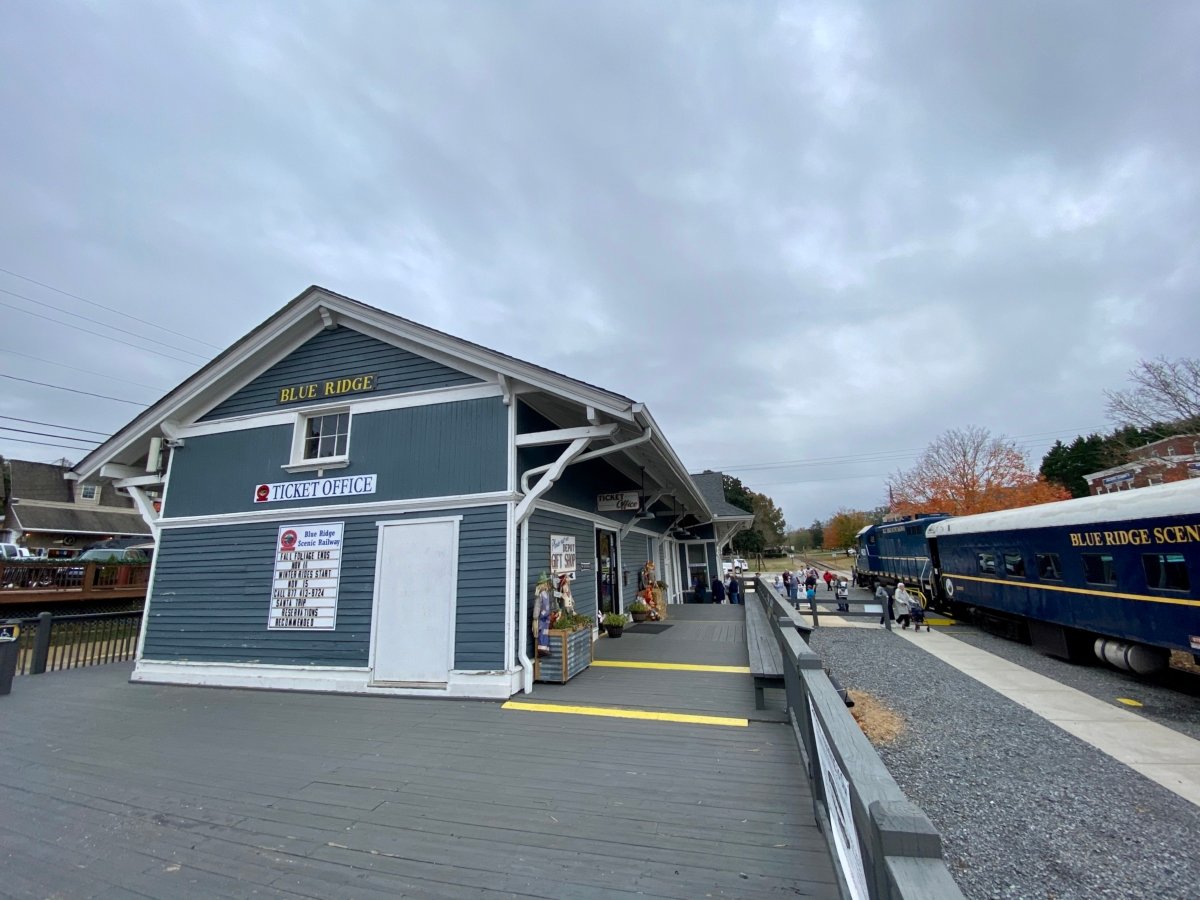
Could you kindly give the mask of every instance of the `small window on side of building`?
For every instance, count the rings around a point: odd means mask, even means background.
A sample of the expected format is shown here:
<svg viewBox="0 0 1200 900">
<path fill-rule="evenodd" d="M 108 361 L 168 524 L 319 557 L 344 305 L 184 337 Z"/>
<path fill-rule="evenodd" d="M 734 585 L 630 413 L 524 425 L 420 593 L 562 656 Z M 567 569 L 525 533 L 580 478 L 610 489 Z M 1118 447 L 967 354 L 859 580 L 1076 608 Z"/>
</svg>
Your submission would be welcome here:
<svg viewBox="0 0 1200 900">
<path fill-rule="evenodd" d="M 284 468 L 293 471 L 299 471 L 343 467 L 349 464 L 349 441 L 352 418 L 349 409 L 319 411 L 298 416 L 294 432 L 291 460 Z"/>
<path fill-rule="evenodd" d="M 101 489 L 99 485 L 91 484 L 82 484 L 77 487 L 76 502 L 91 505 L 99 505 L 100 499 Z"/>
</svg>

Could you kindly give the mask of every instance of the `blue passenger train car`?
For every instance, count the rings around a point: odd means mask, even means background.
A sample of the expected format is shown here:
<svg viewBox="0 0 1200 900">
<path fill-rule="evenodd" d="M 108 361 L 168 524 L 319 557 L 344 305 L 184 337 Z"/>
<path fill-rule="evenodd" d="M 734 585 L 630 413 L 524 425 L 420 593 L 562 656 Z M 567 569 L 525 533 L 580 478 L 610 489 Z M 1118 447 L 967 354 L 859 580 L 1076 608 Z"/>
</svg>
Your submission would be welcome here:
<svg viewBox="0 0 1200 900">
<path fill-rule="evenodd" d="M 995 614 L 1028 624 L 1030 640 L 1042 651 L 1075 660 L 1091 654 L 1121 667 L 1146 674 L 1166 666 L 1172 649 L 1200 655 L 1200 483 L 1200 479 L 971 516 L 941 519 L 928 525 L 927 535 L 938 600 L 983 614 Z"/>
<path fill-rule="evenodd" d="M 873 590 L 878 583 L 894 584 L 902 581 L 911 593 L 918 594 L 926 605 L 931 599 L 935 581 L 926 535 L 927 528 L 932 524 L 948 518 L 945 514 L 929 514 L 898 521 L 869 526 L 857 533 L 858 555 L 856 561 L 856 583 Z"/>
</svg>

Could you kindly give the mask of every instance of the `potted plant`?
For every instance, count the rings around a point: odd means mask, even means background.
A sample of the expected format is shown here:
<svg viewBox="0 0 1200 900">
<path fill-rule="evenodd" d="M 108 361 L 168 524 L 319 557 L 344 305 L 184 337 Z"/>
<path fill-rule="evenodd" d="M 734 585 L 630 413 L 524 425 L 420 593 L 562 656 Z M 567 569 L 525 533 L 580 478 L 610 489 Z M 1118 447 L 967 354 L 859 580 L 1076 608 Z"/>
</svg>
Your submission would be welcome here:
<svg viewBox="0 0 1200 900">
<path fill-rule="evenodd" d="M 649 616 L 650 610 L 649 606 L 640 600 L 637 600 L 629 605 L 628 610 L 634 622 L 638 623 L 646 621 Z"/>
<path fill-rule="evenodd" d="M 627 620 L 623 614 L 615 613 L 606 613 L 602 619 L 602 624 L 610 638 L 616 638 L 622 635 Z"/>
</svg>

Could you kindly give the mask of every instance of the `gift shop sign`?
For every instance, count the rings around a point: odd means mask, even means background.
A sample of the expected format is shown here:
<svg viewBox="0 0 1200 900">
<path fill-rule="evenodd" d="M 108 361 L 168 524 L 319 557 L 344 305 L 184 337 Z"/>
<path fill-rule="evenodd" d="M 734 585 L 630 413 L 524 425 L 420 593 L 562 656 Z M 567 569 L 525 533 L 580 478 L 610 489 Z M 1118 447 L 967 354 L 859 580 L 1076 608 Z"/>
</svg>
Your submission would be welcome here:
<svg viewBox="0 0 1200 900">
<path fill-rule="evenodd" d="M 310 400 L 320 400 L 374 391 L 377 385 L 377 377 L 374 373 L 363 375 L 339 376 L 332 379 L 291 385 L 281 388 L 276 401 L 277 405 Z"/>
<path fill-rule="evenodd" d="M 342 553 L 344 522 L 279 526 L 268 629 L 334 630 L 336 626 L 337 601 Z"/>
<path fill-rule="evenodd" d="M 377 482 L 377 474 L 303 480 L 257 485 L 254 494 L 254 503 L 264 503 L 313 499 L 325 499 L 344 496 L 367 495 L 375 493 Z"/>
<path fill-rule="evenodd" d="M 553 575 L 572 574 L 576 572 L 576 538 L 572 535 L 550 535 L 550 551 L 551 571 Z"/>
<path fill-rule="evenodd" d="M 597 494 L 597 511 L 637 511 L 640 506 L 640 495 L 638 491 L 626 491 L 624 492 Z"/>
</svg>

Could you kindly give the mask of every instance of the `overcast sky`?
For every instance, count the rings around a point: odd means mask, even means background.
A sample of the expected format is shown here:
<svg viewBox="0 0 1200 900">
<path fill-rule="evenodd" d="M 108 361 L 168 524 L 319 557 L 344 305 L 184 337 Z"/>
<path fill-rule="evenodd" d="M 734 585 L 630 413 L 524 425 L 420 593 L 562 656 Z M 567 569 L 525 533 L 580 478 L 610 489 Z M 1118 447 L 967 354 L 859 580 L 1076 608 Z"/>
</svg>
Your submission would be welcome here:
<svg viewBox="0 0 1200 900">
<path fill-rule="evenodd" d="M 689 468 L 721 468 L 776 499 L 792 526 L 886 501 L 885 479 L 947 428 L 978 425 L 1019 440 L 1036 468 L 1052 440 L 1109 428 L 1102 389 L 1122 387 L 1139 358 L 1200 355 L 1200 3 L 1044 2 L 715 3 L 79 2 L 8 0 L 0 15 L 0 373 L 149 404 L 312 283 L 646 402 Z M 64 434 L 13 417 L 110 433 L 138 413 L 138 406 L 0 378 L 0 426 Z M 11 441 L 56 439 L 4 430 L 0 454 L 33 460 L 80 459 L 84 452 Z"/>
</svg>

